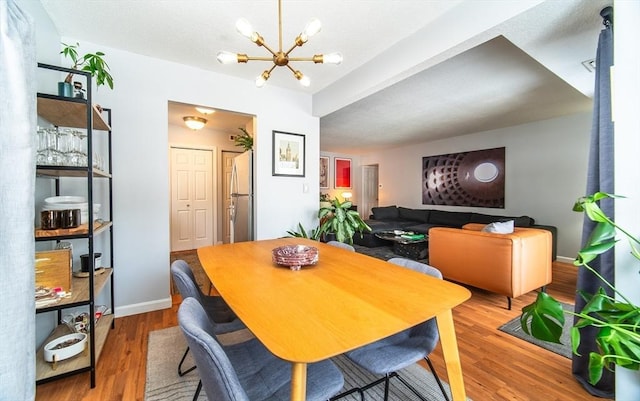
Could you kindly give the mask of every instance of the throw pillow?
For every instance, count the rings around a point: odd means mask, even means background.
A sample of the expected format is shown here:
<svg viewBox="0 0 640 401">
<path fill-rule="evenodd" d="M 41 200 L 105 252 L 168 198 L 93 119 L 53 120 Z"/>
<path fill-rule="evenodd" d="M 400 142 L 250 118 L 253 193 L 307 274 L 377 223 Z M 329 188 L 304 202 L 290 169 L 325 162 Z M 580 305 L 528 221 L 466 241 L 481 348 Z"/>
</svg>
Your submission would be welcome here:
<svg viewBox="0 0 640 401">
<path fill-rule="evenodd" d="M 491 223 L 485 226 L 482 230 L 484 232 L 496 233 L 501 234 L 508 234 L 514 232 L 514 221 L 512 220 L 502 222 L 497 222 Z"/>
</svg>

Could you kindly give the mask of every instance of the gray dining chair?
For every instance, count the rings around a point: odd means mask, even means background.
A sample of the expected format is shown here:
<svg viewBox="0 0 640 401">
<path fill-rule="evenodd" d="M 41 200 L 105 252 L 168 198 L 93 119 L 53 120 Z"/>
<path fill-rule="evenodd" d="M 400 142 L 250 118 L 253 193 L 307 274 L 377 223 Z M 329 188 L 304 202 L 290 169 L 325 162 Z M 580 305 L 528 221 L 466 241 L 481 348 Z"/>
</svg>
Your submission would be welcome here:
<svg viewBox="0 0 640 401">
<path fill-rule="evenodd" d="M 336 241 L 330 241 L 326 244 L 333 246 L 355 252 L 355 248 L 352 246 L 348 244 L 342 242 Z"/>
<path fill-rule="evenodd" d="M 183 300 L 189 298 L 193 298 L 199 302 L 202 306 L 211 320 L 216 323 L 215 330 L 215 334 L 222 334 L 243 329 L 246 327 L 235 315 L 223 299 L 218 296 L 210 296 L 203 293 L 198 285 L 191 268 L 188 263 L 183 260 L 176 260 L 171 265 L 171 273 L 174 281 Z M 178 365 L 178 373 L 180 377 L 194 370 L 196 366 L 191 367 L 183 370 L 183 364 L 189 352 L 189 347 L 187 347 Z M 195 394 L 193 400 L 197 399 L 199 394 L 201 385 L 199 384 Z"/>
<path fill-rule="evenodd" d="M 248 341 L 226 346 L 221 345 L 213 334 L 215 327 L 200 304 L 194 298 L 186 298 L 178 309 L 178 322 L 196 361 L 202 384 L 210 401 L 272 401 L 289 399 L 291 390 L 291 363 L 278 358 L 270 352 L 255 338 Z M 307 379 L 306 400 L 311 401 L 327 400 L 341 389 L 344 383 L 343 375 L 331 361 L 327 360 L 307 365 Z"/>
<path fill-rule="evenodd" d="M 399 370 L 415 363 L 422 359 L 426 360 L 445 399 L 450 400 L 437 374 L 429 356 L 437 344 L 439 336 L 436 320 L 434 318 L 391 336 L 349 352 L 346 355 L 352 362 L 373 374 L 385 376 L 361 388 L 361 399 L 364 401 L 364 392 L 369 389 L 383 382 L 385 383 L 384 400 L 388 400 L 389 386 L 389 380 L 394 376 L 422 400 L 427 401 L 414 387 L 398 374 Z M 441 279 L 442 275 L 437 269 L 428 265 L 404 258 L 391 258 L 388 262 L 401 266 Z"/>
</svg>

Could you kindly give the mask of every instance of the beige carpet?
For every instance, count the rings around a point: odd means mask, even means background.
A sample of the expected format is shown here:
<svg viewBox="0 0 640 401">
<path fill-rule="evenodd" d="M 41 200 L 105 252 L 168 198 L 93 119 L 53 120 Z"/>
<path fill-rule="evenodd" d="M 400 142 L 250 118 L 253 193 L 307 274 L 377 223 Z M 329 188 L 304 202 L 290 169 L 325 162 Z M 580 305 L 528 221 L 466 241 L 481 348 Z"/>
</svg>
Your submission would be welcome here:
<svg viewBox="0 0 640 401">
<path fill-rule="evenodd" d="M 169 328 L 150 332 L 148 344 L 145 401 L 191 401 L 199 379 L 197 369 L 182 377 L 178 377 L 177 370 L 178 363 L 186 347 L 186 342 L 178 327 Z M 431 373 L 416 363 L 400 371 L 402 376 L 411 383 L 429 400 L 440 401 L 444 399 Z M 345 378 L 345 385 L 344 390 L 365 384 L 377 378 L 354 365 L 345 357 L 338 357 L 332 359 L 343 373 Z M 397 379 L 392 379 L 390 389 L 389 401 L 420 401 L 417 397 L 405 387 L 401 385 Z M 367 401 L 381 400 L 383 396 L 383 386 L 377 386 L 367 391 Z M 346 401 L 360 401 L 359 396 L 353 395 L 342 399 Z M 193 365 L 192 355 L 190 352 L 184 366 L 188 367 Z M 205 401 L 207 396 L 203 392 L 197 401 Z M 443 383 L 449 395 L 450 393 L 447 383 Z M 231 338 L 220 341 L 232 341 Z M 447 376 L 442 371 L 441 375 Z"/>
<path fill-rule="evenodd" d="M 172 263 L 176 260 L 183 260 L 189 264 L 193 271 L 197 282 L 201 289 L 206 295 L 209 292 L 211 284 L 208 278 L 203 270 L 197 255 L 197 250 L 188 250 L 186 251 L 178 251 L 170 253 L 170 263 Z M 171 294 L 174 295 L 179 294 L 179 292 L 171 279 Z"/>
</svg>

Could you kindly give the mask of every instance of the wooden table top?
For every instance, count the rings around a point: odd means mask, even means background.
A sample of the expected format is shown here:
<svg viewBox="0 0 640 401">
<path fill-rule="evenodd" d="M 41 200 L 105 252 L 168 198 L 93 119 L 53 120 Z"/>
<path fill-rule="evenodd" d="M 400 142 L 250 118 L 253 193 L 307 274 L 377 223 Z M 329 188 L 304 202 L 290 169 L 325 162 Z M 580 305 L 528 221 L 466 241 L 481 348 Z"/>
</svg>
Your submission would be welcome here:
<svg viewBox="0 0 640 401">
<path fill-rule="evenodd" d="M 211 246 L 198 249 L 198 255 L 204 270 L 221 296 L 260 341 L 274 354 L 287 361 L 309 363 L 329 358 L 396 333 L 420 323 L 467 300 L 471 294 L 466 288 L 374 258 L 310 240 L 298 238 L 275 239 Z M 318 247 L 320 259 L 315 266 L 307 266 L 296 272 L 272 262 L 272 249 L 287 244 L 301 244 Z"/>
</svg>

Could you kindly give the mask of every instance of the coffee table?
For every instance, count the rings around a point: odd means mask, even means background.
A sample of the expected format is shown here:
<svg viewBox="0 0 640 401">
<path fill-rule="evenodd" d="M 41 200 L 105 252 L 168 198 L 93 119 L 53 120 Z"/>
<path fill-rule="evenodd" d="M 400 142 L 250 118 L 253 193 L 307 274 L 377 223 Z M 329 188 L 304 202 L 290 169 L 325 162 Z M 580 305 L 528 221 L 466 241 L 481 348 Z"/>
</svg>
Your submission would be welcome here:
<svg viewBox="0 0 640 401">
<path fill-rule="evenodd" d="M 427 251 L 428 237 L 426 234 L 423 238 L 417 239 L 411 239 L 402 237 L 403 234 L 408 234 L 409 232 L 398 230 L 392 231 L 381 231 L 374 234 L 376 237 L 393 243 L 393 253 L 415 260 L 424 259 L 427 257 Z"/>
</svg>

